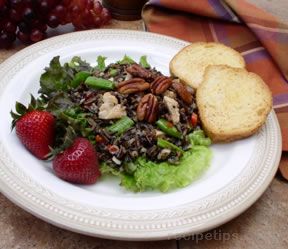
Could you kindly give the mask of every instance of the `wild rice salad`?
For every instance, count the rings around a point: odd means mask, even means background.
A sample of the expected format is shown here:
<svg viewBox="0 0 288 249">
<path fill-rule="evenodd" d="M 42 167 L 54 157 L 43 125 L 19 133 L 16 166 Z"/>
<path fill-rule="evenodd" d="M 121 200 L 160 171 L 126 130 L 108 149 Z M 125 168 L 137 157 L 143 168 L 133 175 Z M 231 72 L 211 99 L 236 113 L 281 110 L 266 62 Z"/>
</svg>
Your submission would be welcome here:
<svg viewBox="0 0 288 249">
<path fill-rule="evenodd" d="M 186 186 L 199 176 L 209 164 L 211 153 L 207 146 L 211 144 L 209 138 L 205 137 L 198 115 L 193 89 L 184 85 L 176 78 L 165 76 L 148 64 L 146 56 L 141 56 L 139 64 L 125 54 L 123 59 L 105 66 L 105 57 L 98 56 L 97 65 L 93 67 L 79 57 L 75 57 L 68 63 L 61 65 L 58 57 L 54 57 L 40 79 L 40 96 L 37 100 L 50 112 L 57 118 L 56 129 L 56 143 L 53 151 L 59 150 L 74 137 L 79 135 L 87 138 L 94 144 L 101 162 L 101 170 L 103 174 L 113 174 L 121 177 L 121 185 L 132 191 L 142 191 L 148 189 L 158 189 L 163 191 Z"/>
</svg>

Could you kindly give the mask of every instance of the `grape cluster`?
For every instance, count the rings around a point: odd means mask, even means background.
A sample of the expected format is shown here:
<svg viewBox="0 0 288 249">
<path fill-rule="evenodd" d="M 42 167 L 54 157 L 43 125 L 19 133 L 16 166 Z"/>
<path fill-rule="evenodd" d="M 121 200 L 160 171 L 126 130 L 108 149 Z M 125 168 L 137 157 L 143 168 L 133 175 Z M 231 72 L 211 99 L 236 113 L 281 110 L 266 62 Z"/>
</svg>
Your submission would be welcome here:
<svg viewBox="0 0 288 249">
<path fill-rule="evenodd" d="M 111 19 L 109 11 L 105 8 L 103 8 L 100 2 L 96 0 L 0 0 L 0 48 L 9 48 L 17 38 L 24 43 L 30 43 L 40 41 L 46 37 L 46 31 L 48 27 L 53 28 L 70 23 L 72 23 L 77 31 L 86 29 L 97 28 L 106 23 Z"/>
</svg>

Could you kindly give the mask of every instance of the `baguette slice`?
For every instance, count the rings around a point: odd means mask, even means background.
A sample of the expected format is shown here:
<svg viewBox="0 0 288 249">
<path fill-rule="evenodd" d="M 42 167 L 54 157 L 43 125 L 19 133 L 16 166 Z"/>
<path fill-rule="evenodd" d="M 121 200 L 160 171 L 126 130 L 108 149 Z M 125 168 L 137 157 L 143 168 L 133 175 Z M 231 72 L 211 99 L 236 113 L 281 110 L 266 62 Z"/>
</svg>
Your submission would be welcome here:
<svg viewBox="0 0 288 249">
<path fill-rule="evenodd" d="M 270 90 L 261 78 L 255 73 L 248 72 L 244 69 L 239 69 L 221 65 L 208 66 L 205 72 L 203 81 L 198 89 L 196 93 L 196 99 L 199 110 L 199 114 L 204 129 L 209 137 L 215 142 L 226 142 L 247 137 L 255 133 L 264 123 L 272 107 L 272 96 Z"/>
<path fill-rule="evenodd" d="M 245 68 L 245 62 L 243 58 L 240 53 L 235 50 L 220 43 L 214 43 L 196 42 L 198 43 L 193 43 L 185 47 L 179 52 L 174 56 L 170 63 L 170 70 L 171 74 L 179 78 L 183 82 L 197 89 L 202 81 L 204 72 L 206 67 L 210 65 L 227 65 L 232 67 L 241 68 Z"/>
</svg>

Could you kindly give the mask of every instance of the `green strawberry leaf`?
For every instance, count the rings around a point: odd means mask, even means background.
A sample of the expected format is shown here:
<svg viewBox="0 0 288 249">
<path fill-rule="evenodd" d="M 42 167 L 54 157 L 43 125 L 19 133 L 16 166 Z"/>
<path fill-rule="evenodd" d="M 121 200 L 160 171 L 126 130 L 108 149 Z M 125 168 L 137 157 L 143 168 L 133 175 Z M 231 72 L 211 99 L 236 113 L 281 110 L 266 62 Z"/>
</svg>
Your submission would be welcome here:
<svg viewBox="0 0 288 249">
<path fill-rule="evenodd" d="M 27 112 L 27 108 L 22 104 L 20 102 L 16 102 L 15 108 L 17 113 L 21 115 L 25 114 Z"/>
<path fill-rule="evenodd" d="M 35 110 L 43 110 L 45 105 L 44 101 L 43 101 L 39 98 L 40 99 L 35 99 L 35 98 L 31 93 L 31 100 L 28 106 L 28 109 L 26 106 L 19 102 L 16 102 L 15 108 L 16 112 L 16 113 L 11 110 L 10 114 L 13 120 L 12 121 L 11 129 L 13 129 L 15 126 L 18 119 L 19 119 L 27 113 L 32 111 Z"/>
</svg>

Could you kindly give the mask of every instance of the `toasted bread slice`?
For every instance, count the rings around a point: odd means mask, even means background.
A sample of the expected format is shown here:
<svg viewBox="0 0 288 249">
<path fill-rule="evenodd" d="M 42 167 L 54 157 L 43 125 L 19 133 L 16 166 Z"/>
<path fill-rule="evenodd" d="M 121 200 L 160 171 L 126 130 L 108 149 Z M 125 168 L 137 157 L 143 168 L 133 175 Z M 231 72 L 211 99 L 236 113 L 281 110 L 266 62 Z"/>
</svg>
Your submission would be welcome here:
<svg viewBox="0 0 288 249">
<path fill-rule="evenodd" d="M 204 72 L 206 67 L 210 65 L 227 65 L 232 67 L 241 68 L 245 68 L 245 62 L 241 54 L 236 51 L 235 50 L 220 43 L 214 43 L 196 42 L 198 43 L 193 43 L 185 47 L 179 52 L 174 56 L 170 63 L 170 71 L 172 75 L 177 77 L 183 82 L 197 89 L 202 81 Z"/>
<path fill-rule="evenodd" d="M 208 66 L 205 72 L 203 81 L 197 90 L 196 95 L 196 99 L 199 110 L 199 114 L 204 129 L 209 137 L 215 142 L 226 142 L 250 136 L 256 132 L 264 123 L 272 107 L 272 96 L 270 90 L 261 78 L 257 74 L 249 72 L 244 69 L 232 68 L 228 66 L 218 65 Z"/>
</svg>

